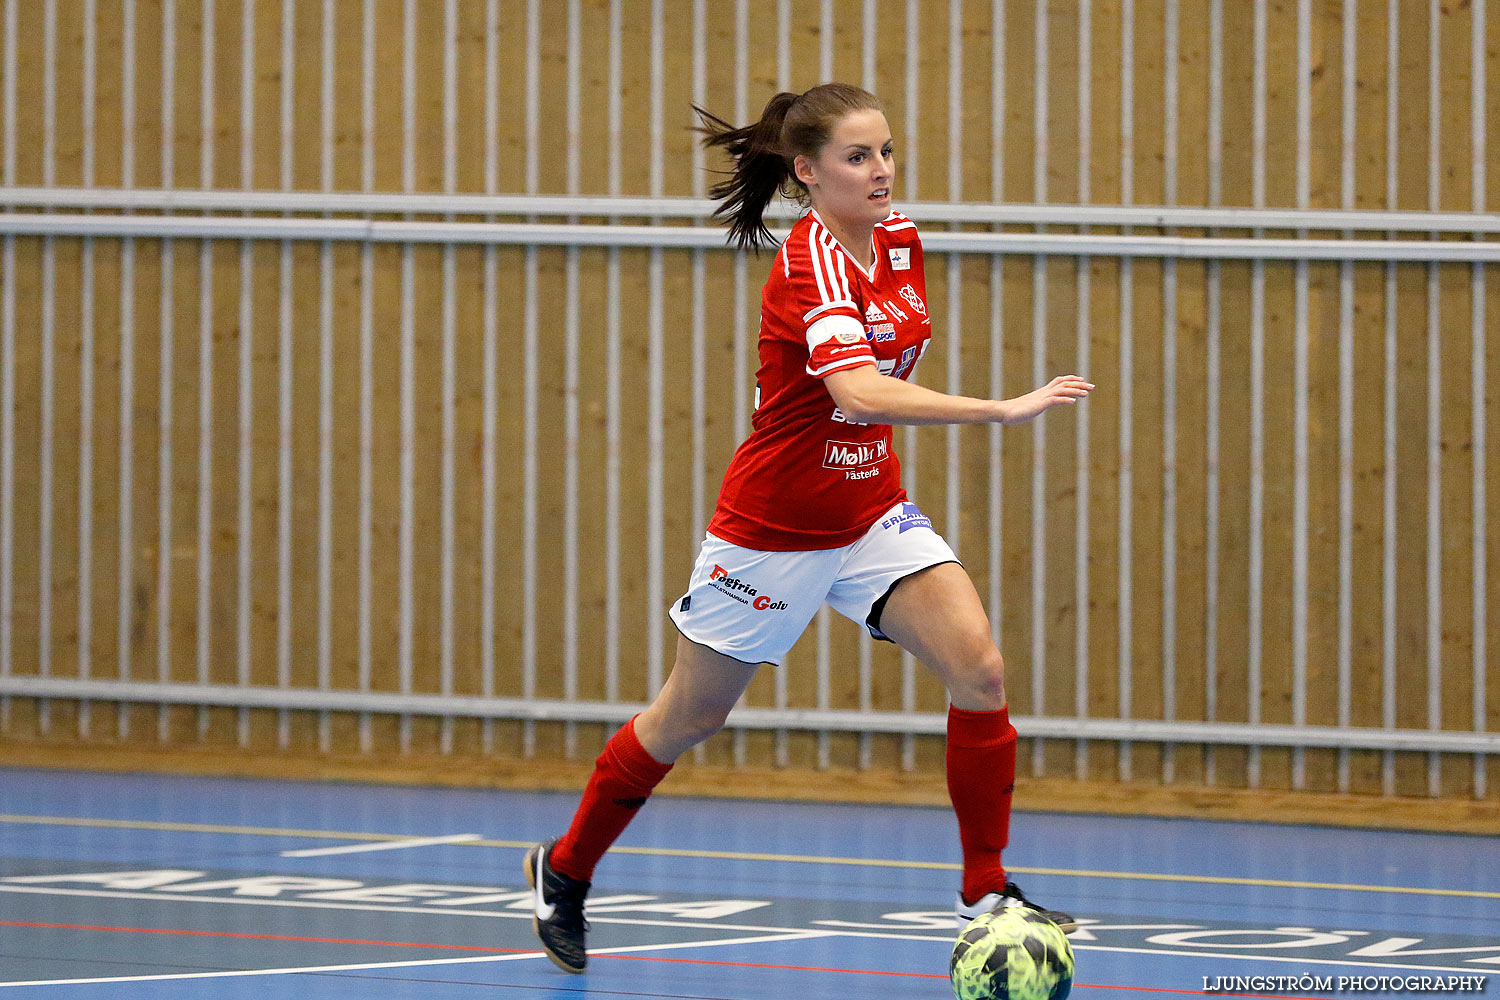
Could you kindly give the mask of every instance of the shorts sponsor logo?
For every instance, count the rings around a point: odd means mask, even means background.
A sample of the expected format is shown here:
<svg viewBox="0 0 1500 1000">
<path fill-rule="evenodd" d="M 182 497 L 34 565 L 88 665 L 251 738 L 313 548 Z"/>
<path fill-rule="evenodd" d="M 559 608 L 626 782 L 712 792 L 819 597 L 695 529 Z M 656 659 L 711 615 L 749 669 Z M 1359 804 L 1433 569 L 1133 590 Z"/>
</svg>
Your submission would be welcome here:
<svg viewBox="0 0 1500 1000">
<path fill-rule="evenodd" d="M 743 604 L 747 604 L 757 610 L 779 611 L 787 609 L 787 603 L 759 593 L 757 589 L 739 578 L 730 576 L 722 566 L 715 564 L 710 575 L 709 586 L 723 594 Z"/>
<path fill-rule="evenodd" d="M 876 465 L 884 461 L 889 454 L 887 441 L 863 442 L 852 442 L 829 440 L 825 442 L 824 468 L 844 470 L 861 469 Z"/>
<path fill-rule="evenodd" d="M 916 504 L 907 502 L 902 504 L 899 512 L 882 521 L 882 528 L 888 530 L 894 527 L 898 529 L 898 533 L 903 533 L 913 528 L 925 528 L 931 531 L 932 525 L 931 519 L 922 514 Z"/>
</svg>

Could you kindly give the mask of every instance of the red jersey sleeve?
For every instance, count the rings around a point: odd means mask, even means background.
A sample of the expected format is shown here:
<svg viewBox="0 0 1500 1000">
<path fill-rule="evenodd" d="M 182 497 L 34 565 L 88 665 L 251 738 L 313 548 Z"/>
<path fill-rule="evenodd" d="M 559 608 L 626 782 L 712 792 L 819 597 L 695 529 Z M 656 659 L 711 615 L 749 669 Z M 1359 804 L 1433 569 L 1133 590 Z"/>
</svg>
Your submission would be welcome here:
<svg viewBox="0 0 1500 1000">
<path fill-rule="evenodd" d="M 787 330 L 801 333 L 808 349 L 807 374 L 820 379 L 833 372 L 876 363 L 875 356 L 865 336 L 862 308 L 856 299 L 858 286 L 851 274 L 844 254 L 835 248 L 833 236 L 814 220 L 804 233 L 795 233 L 781 249 L 782 287 L 779 306 Z"/>
</svg>

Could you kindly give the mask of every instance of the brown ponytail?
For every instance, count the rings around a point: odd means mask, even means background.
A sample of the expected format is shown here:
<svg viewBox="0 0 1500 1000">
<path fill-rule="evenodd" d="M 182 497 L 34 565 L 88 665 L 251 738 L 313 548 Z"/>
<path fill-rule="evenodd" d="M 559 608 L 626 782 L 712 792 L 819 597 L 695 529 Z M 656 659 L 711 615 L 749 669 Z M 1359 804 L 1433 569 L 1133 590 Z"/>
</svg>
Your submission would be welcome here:
<svg viewBox="0 0 1500 1000">
<path fill-rule="evenodd" d="M 870 109 L 884 111 L 879 99 L 852 84 L 831 83 L 815 87 L 801 95 L 785 92 L 776 94 L 766 105 L 759 120 L 740 129 L 696 106 L 706 147 L 723 146 L 734 161 L 726 179 L 710 187 L 709 196 L 720 203 L 713 216 L 729 218 L 729 240 L 745 250 L 777 246 L 763 219 L 764 211 L 777 191 L 804 202 L 808 193 L 791 168 L 797 155 L 816 157 L 828 140 L 837 121 L 852 111 Z"/>
</svg>

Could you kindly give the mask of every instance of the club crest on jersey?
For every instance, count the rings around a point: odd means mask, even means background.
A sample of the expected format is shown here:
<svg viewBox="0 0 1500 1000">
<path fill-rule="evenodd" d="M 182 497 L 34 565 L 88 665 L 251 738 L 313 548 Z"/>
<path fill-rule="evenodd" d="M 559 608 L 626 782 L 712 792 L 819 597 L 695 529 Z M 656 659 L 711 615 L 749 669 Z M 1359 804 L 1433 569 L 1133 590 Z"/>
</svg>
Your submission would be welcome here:
<svg viewBox="0 0 1500 1000">
<path fill-rule="evenodd" d="M 910 247 L 899 247 L 897 248 L 890 248 L 888 252 L 892 269 L 897 271 L 910 269 Z"/>
<path fill-rule="evenodd" d="M 911 284 L 906 284 L 899 291 L 900 296 L 919 314 L 925 316 L 927 313 L 925 303 L 915 290 Z"/>
</svg>

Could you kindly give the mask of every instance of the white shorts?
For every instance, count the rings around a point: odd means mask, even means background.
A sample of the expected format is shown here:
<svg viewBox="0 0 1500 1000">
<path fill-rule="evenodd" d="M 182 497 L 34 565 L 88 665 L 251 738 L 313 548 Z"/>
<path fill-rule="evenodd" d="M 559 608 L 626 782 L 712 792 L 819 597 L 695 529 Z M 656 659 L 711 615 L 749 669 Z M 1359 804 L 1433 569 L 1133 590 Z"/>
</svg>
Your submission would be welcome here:
<svg viewBox="0 0 1500 1000">
<path fill-rule="evenodd" d="M 876 626 L 886 598 L 897 582 L 923 569 L 946 562 L 958 562 L 955 554 L 914 503 L 904 502 L 891 507 L 857 542 L 827 550 L 765 551 L 743 548 L 708 533 L 699 552 L 687 593 L 671 607 L 670 616 L 681 633 L 690 640 L 747 663 L 780 663 L 825 601 L 843 615 L 868 628 L 875 638 L 886 639 Z"/>
</svg>

